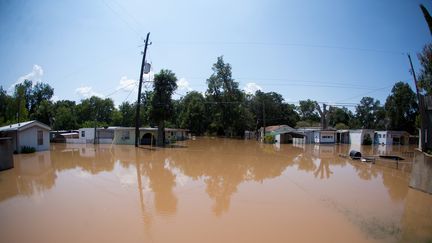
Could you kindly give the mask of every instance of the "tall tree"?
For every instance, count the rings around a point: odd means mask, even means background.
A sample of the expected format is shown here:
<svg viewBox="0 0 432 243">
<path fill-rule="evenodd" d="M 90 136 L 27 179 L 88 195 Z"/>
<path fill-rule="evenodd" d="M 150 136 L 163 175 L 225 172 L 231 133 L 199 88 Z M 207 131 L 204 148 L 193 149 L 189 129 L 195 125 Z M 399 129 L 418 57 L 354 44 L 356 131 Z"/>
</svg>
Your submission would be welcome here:
<svg viewBox="0 0 432 243">
<path fill-rule="evenodd" d="M 232 77 L 232 68 L 230 64 L 224 62 L 223 56 L 217 57 L 217 62 L 212 66 L 213 73 L 207 80 L 208 88 L 206 92 L 207 99 L 210 105 L 210 118 L 211 122 L 209 127 L 211 132 L 226 136 L 241 135 L 243 131 L 238 130 L 238 128 L 235 124 L 240 123 L 240 114 L 242 111 L 242 104 L 244 101 L 244 96 L 238 87 L 238 83 Z"/>
<path fill-rule="evenodd" d="M 432 95 L 432 44 L 429 44 L 425 45 L 422 52 L 418 54 L 418 58 L 420 62 L 421 66 L 420 71 L 418 76 L 419 81 L 419 85 L 422 92 L 426 92 L 427 94 Z"/>
<path fill-rule="evenodd" d="M 164 127 L 165 129 L 165 121 L 169 120 L 173 114 L 174 109 L 173 104 L 171 97 L 174 92 L 177 88 L 177 79 L 174 73 L 170 70 L 162 69 L 159 73 L 154 75 L 154 92 L 151 103 L 152 104 L 151 115 L 151 119 L 158 124 L 158 133 L 157 146 L 164 146 L 165 142 Z"/>
<path fill-rule="evenodd" d="M 17 122 L 22 122 L 27 120 L 28 118 L 28 108 L 26 107 L 29 107 L 28 102 L 30 95 L 29 86 L 29 82 L 25 82 L 28 80 L 21 84 L 17 84 L 15 87 L 14 96 L 14 110 L 16 113 L 16 119 L 13 119 Z M 30 83 L 30 88 L 31 86 L 31 81 Z"/>
<path fill-rule="evenodd" d="M 359 121 L 362 128 L 375 128 L 379 120 L 378 115 L 380 111 L 380 102 L 377 100 L 375 100 L 371 97 L 364 97 L 360 100 L 360 104 L 356 106 L 356 115 Z"/>
<path fill-rule="evenodd" d="M 39 106 L 44 100 L 49 101 L 52 97 L 54 93 L 54 90 L 49 84 L 38 82 L 31 89 L 29 104 L 29 112 L 32 113 L 36 113 Z"/>
<path fill-rule="evenodd" d="M 390 94 L 387 98 L 385 105 L 386 114 L 389 119 L 389 129 L 396 130 L 405 130 L 411 133 L 416 132 L 415 122 L 418 111 L 418 105 L 416 99 L 417 99 L 416 95 L 412 90 L 408 84 L 403 82 L 397 82 L 393 87 Z"/>
</svg>

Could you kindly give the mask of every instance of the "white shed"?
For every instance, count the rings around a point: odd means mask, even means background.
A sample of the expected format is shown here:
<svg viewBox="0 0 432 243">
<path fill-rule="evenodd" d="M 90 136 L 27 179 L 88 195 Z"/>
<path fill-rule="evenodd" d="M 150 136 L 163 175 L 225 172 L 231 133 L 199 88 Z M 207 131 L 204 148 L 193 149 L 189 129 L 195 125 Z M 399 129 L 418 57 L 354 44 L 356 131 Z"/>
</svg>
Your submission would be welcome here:
<svg viewBox="0 0 432 243">
<path fill-rule="evenodd" d="M 25 146 L 34 148 L 36 151 L 40 151 L 49 150 L 50 142 L 49 135 L 50 127 L 40 122 L 34 120 L 32 121 L 23 122 L 0 127 L 0 136 L 12 137 L 12 143 L 14 151 L 21 152 L 22 147 Z"/>
<path fill-rule="evenodd" d="M 355 130 L 349 130 L 350 144 L 357 145 L 363 145 L 365 142 L 365 140 L 369 140 L 373 143 L 374 134 L 374 130 L 370 129 L 359 129 Z"/>
</svg>

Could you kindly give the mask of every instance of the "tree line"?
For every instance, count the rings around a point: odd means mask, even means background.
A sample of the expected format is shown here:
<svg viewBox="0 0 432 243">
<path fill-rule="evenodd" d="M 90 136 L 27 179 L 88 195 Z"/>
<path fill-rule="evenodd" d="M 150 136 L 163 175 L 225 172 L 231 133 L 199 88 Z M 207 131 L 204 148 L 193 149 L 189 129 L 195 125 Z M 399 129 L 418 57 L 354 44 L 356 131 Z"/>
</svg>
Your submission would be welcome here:
<svg viewBox="0 0 432 243">
<path fill-rule="evenodd" d="M 264 92 L 259 90 L 254 94 L 248 94 L 239 88 L 239 83 L 232 78 L 232 66 L 224 61 L 221 55 L 212 66 L 213 74 L 206 80 L 207 88 L 204 94 L 196 91 L 191 91 L 179 99 L 171 99 L 177 87 L 175 74 L 169 70 L 161 70 L 154 78 L 154 90 L 141 93 L 142 102 L 140 113 L 140 119 L 143 126 L 173 127 L 189 129 L 193 133 L 198 135 L 207 134 L 223 136 L 242 136 L 245 130 L 256 130 L 263 126 L 285 124 L 293 127 L 322 126 L 322 117 L 328 125 L 337 129 L 355 129 L 359 128 L 403 130 L 413 133 L 417 132 L 416 120 L 418 116 L 418 106 L 416 96 L 408 84 L 403 82 L 396 82 L 383 105 L 377 100 L 371 97 L 363 97 L 353 111 L 345 107 L 328 106 L 328 110 L 322 111 L 320 104 L 310 99 L 301 101 L 296 105 L 285 102 L 281 94 L 274 92 Z M 116 108 L 112 99 L 93 96 L 78 103 L 68 100 L 51 101 L 55 91 L 49 84 L 27 80 L 16 85 L 13 94 L 9 95 L 0 85 L 0 124 L 6 125 L 20 121 L 35 120 L 48 124 L 55 130 L 69 130 L 84 127 L 103 126 L 135 126 L 136 102 L 124 102 Z M 423 65 L 421 72 L 421 82 L 428 90 L 430 83 L 430 63 L 429 57 L 431 46 L 427 45 L 419 57 Z"/>
</svg>

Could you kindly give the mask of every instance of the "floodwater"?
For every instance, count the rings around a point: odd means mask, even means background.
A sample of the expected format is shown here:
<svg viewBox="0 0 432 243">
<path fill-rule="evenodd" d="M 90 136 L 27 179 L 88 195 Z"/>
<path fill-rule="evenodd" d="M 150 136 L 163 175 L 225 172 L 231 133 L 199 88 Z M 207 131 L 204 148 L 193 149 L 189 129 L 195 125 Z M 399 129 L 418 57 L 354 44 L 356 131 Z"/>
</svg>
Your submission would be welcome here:
<svg viewBox="0 0 432 243">
<path fill-rule="evenodd" d="M 363 154 L 375 155 L 380 154 L 399 155 L 407 159 L 397 165 L 392 161 L 379 161 L 375 164 L 359 162 L 338 156 L 349 152 L 353 148 L 345 145 L 266 145 L 251 141 L 210 138 L 179 142 L 172 148 L 159 149 L 139 148 L 127 145 L 100 145 L 52 144 L 50 151 L 28 154 L 14 155 L 15 169 L 0 172 L 0 242 L 241 242 L 419 242 L 432 240 L 432 196 L 412 189 L 408 185 L 414 148 L 400 146 L 359 147 Z"/>
</svg>

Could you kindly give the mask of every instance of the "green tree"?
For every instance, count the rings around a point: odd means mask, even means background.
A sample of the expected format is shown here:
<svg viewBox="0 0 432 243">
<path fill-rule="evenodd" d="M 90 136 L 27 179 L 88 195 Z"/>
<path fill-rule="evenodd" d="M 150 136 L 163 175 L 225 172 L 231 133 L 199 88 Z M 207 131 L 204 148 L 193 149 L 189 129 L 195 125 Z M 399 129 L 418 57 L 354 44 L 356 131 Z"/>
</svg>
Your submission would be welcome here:
<svg viewBox="0 0 432 243">
<path fill-rule="evenodd" d="M 0 88 L 0 125 L 11 123 L 16 120 L 15 119 L 15 113 L 16 115 L 15 106 L 14 108 L 15 104 L 14 98 L 7 94 L 6 89 L 5 91 L 1 85 Z"/>
<path fill-rule="evenodd" d="M 412 133 L 416 132 L 415 121 L 418 114 L 418 105 L 416 99 L 417 99 L 416 95 L 412 90 L 408 84 L 403 82 L 397 82 L 393 87 L 391 93 L 387 98 L 385 105 L 386 116 L 388 117 L 389 121 L 389 129 L 396 130 L 404 130 Z"/>
<path fill-rule="evenodd" d="M 109 98 L 103 99 L 96 96 L 92 96 L 92 97 L 82 100 L 80 104 L 77 107 L 78 119 L 79 117 L 78 123 L 82 124 L 86 123 L 86 125 L 92 122 L 96 121 L 102 124 L 112 124 L 112 115 L 115 108 L 113 100 Z"/>
<path fill-rule="evenodd" d="M 54 109 L 52 102 L 49 100 L 43 100 L 36 105 L 38 106 L 34 108 L 34 112 L 32 113 L 31 113 L 30 117 L 32 120 L 36 120 L 40 122 L 44 123 L 50 126 L 52 126 L 53 122 L 52 120 L 53 112 L 53 107 Z"/>
<path fill-rule="evenodd" d="M 29 103 L 29 112 L 32 114 L 37 112 L 37 110 L 42 102 L 51 100 L 52 97 L 54 93 L 54 89 L 48 84 L 39 82 L 32 87 L 31 88 L 30 95 L 28 103 Z M 45 105 L 43 106 L 46 106 L 46 102 Z M 46 107 L 41 107 L 44 108 Z"/>
<path fill-rule="evenodd" d="M 299 119 L 299 117 L 295 110 L 295 105 L 291 105 L 284 102 L 282 95 L 275 92 L 269 92 L 265 93 L 258 90 L 255 94 L 251 99 L 250 110 L 255 116 L 257 127 L 258 128 L 263 126 L 264 118 L 265 113 L 266 126 L 273 125 L 282 125 L 280 124 L 288 125 L 294 127 Z"/>
<path fill-rule="evenodd" d="M 320 121 L 320 117 L 316 109 L 316 101 L 313 101 L 309 99 L 307 99 L 299 102 L 299 106 L 297 108 L 300 118 L 300 120 L 304 121 L 313 122 L 318 122 Z"/>
<path fill-rule="evenodd" d="M 22 122 L 27 120 L 28 119 L 27 98 L 28 96 L 29 98 L 28 91 L 28 82 L 24 82 L 23 84 L 18 84 L 15 86 L 15 90 L 13 98 L 14 98 L 14 109 L 13 109 L 16 113 L 16 120 L 14 119 L 15 122 Z M 31 88 L 31 84 L 30 82 L 30 86 Z"/>
<path fill-rule="evenodd" d="M 130 104 L 128 101 L 124 102 L 119 106 L 119 111 L 121 118 L 120 126 L 131 127 L 135 126 L 136 107 L 134 104 Z"/>
<path fill-rule="evenodd" d="M 236 83 L 232 77 L 232 66 L 228 63 L 224 63 L 223 56 L 217 57 L 217 62 L 212 66 L 213 73 L 207 80 L 208 90 L 207 88 L 206 95 L 207 101 L 209 105 L 209 114 L 211 122 L 209 126 L 210 132 L 215 133 L 218 135 L 233 136 L 231 135 L 241 136 L 244 132 L 239 125 L 244 121 L 239 121 L 243 118 L 239 115 L 244 111 L 244 103 L 245 94 L 239 90 L 237 81 Z"/>
<path fill-rule="evenodd" d="M 154 93 L 151 101 L 152 107 L 150 116 L 152 121 L 158 124 L 158 133 L 157 146 L 164 146 L 165 142 L 164 130 L 165 126 L 165 121 L 169 120 L 173 114 L 174 109 L 173 104 L 171 97 L 174 92 L 177 88 L 177 79 L 174 73 L 170 70 L 162 69 L 159 73 L 154 76 Z"/>
<path fill-rule="evenodd" d="M 422 52 L 418 54 L 418 58 L 420 62 L 421 66 L 420 71 L 418 76 L 419 84 L 419 88 L 420 88 L 422 92 L 426 92 L 427 94 L 432 95 L 432 44 L 428 44 L 426 45 L 425 45 Z"/>
<path fill-rule="evenodd" d="M 335 127 L 337 123 L 338 124 L 343 124 L 346 126 L 349 124 L 354 115 L 353 116 L 352 112 L 345 107 L 339 108 L 340 107 L 330 106 L 329 109 L 329 121 L 328 121 L 330 126 Z"/>
<path fill-rule="evenodd" d="M 53 129 L 56 130 L 70 130 L 79 128 L 77 120 L 77 109 L 76 104 L 74 101 L 64 100 L 59 100 L 54 104 L 53 113 Z"/>
<path fill-rule="evenodd" d="M 179 116 L 180 122 L 180 127 L 189 129 L 193 134 L 200 135 L 204 133 L 206 129 L 206 120 L 205 105 L 205 99 L 202 94 L 196 91 L 186 93 L 188 94 L 180 100 L 181 111 Z"/>
<path fill-rule="evenodd" d="M 364 97 L 360 100 L 360 104 L 356 106 L 356 115 L 362 129 L 363 128 L 376 128 L 376 125 L 379 121 L 380 116 L 378 116 L 380 113 L 380 102 L 377 100 L 375 100 L 371 97 Z"/>
</svg>

